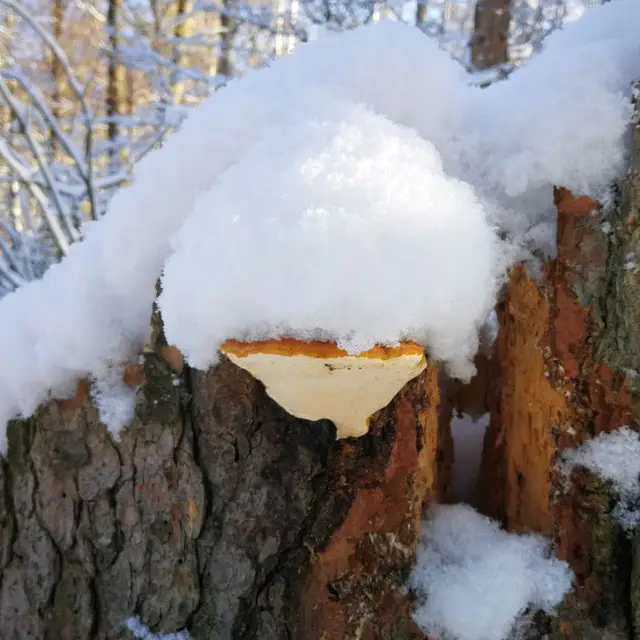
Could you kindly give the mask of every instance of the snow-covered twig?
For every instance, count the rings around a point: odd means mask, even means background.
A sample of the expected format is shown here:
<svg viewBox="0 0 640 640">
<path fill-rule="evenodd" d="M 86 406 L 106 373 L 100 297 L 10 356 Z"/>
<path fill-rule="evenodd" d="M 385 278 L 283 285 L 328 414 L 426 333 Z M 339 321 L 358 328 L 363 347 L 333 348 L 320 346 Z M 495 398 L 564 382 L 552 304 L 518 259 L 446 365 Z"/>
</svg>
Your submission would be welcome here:
<svg viewBox="0 0 640 640">
<path fill-rule="evenodd" d="M 21 131 L 45 179 L 55 207 L 65 226 L 70 242 L 80 239 L 80 234 L 71 221 L 70 212 L 58 188 L 56 180 L 53 176 L 48 162 L 42 149 L 32 133 L 30 127 L 17 102 L 8 88 L 2 74 L 0 74 L 0 93 L 11 109 L 14 117 L 21 125 Z M 61 235 L 56 233 L 56 240 L 64 256 L 69 252 L 69 241 Z"/>
<path fill-rule="evenodd" d="M 61 252 L 65 255 L 69 252 L 70 244 L 57 218 L 50 209 L 48 198 L 34 181 L 30 179 L 28 170 L 16 160 L 9 146 L 4 139 L 0 139 L 0 157 L 3 157 L 11 169 L 15 171 L 22 179 L 24 184 L 41 208 L 42 213 L 57 244 Z"/>
<path fill-rule="evenodd" d="M 93 130 L 91 124 L 94 118 L 92 110 L 87 99 L 86 94 L 75 76 L 70 62 L 62 49 L 53 36 L 46 31 L 23 5 L 13 0 L 0 0 L 0 4 L 12 11 L 22 19 L 46 45 L 58 62 L 66 77 L 70 88 L 75 95 L 81 107 L 85 122 L 85 146 L 87 161 L 87 178 L 90 207 L 94 217 L 96 216 L 96 208 L 97 198 L 95 186 L 93 182 L 92 152 L 93 144 Z"/>
</svg>

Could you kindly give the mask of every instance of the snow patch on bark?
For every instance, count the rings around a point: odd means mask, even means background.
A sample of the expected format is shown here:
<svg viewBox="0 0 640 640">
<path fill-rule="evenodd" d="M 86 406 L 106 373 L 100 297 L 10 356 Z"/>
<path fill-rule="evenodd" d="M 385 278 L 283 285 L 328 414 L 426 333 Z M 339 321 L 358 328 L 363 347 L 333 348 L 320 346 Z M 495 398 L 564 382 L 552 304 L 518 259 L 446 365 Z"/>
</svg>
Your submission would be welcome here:
<svg viewBox="0 0 640 640">
<path fill-rule="evenodd" d="M 577 467 L 583 467 L 611 484 L 618 501 L 613 513 L 616 520 L 625 530 L 632 530 L 640 521 L 640 435 L 628 427 L 623 427 L 611 433 L 604 433 L 565 453 L 561 462 L 561 469 L 567 474 Z"/>
<path fill-rule="evenodd" d="M 150 631 L 147 626 L 143 624 L 139 617 L 135 617 L 125 621 L 124 625 L 134 636 L 137 640 L 190 640 L 189 634 L 185 631 L 166 634 L 155 634 Z"/>
</svg>

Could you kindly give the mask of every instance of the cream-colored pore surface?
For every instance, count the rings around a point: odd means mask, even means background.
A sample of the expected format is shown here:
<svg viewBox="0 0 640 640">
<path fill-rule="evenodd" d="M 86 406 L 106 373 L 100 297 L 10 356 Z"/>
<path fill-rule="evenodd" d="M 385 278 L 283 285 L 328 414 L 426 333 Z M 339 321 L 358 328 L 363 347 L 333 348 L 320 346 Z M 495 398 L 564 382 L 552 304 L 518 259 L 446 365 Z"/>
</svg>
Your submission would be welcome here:
<svg viewBox="0 0 640 640">
<path fill-rule="evenodd" d="M 304 355 L 287 355 L 255 353 L 240 357 L 227 352 L 228 357 L 237 365 L 246 370 L 263 383 L 269 396 L 292 415 L 309 420 L 330 419 L 336 426 L 338 439 L 364 435 L 368 430 L 368 417 L 388 404 L 403 386 L 427 367 L 424 354 L 411 354 L 385 359 L 351 356 L 328 358 L 311 357 Z"/>
</svg>

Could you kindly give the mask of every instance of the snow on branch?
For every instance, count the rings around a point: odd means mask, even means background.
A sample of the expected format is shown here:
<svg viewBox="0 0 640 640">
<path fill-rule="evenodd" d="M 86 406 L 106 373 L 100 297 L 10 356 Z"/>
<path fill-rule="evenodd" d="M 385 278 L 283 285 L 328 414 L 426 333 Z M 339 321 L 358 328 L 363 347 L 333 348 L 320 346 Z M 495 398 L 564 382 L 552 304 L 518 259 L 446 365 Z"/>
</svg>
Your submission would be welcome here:
<svg viewBox="0 0 640 640">
<path fill-rule="evenodd" d="M 0 67 L 0 107 L 8 124 L 0 139 L 0 156 L 3 166 L 0 218 L 3 224 L 0 235 L 0 297 L 24 283 L 41 276 L 47 265 L 67 255 L 72 244 L 82 238 L 81 226 L 86 219 L 97 219 L 103 214 L 105 197 L 129 178 L 130 170 L 114 172 L 96 169 L 96 127 L 100 125 L 87 99 L 86 90 L 76 78 L 70 62 L 59 44 L 23 5 L 12 0 L 0 0 L 0 6 L 20 17 L 50 52 L 57 63 L 80 113 L 74 135 L 67 132 L 35 83 L 18 69 L 8 66 Z"/>
<path fill-rule="evenodd" d="M 9 255 L 28 242 L 27 237 L 41 236 L 40 244 L 46 245 L 45 236 L 52 239 L 55 249 L 52 255 L 66 256 L 72 243 L 80 239 L 79 221 L 76 211 L 76 202 L 85 198 L 93 189 L 91 173 L 87 171 L 85 161 L 66 136 L 62 134 L 56 120 L 45 106 L 41 97 L 27 81 L 15 73 L 0 69 L 0 105 L 8 108 L 12 122 L 11 129 L 5 137 L 0 138 L 0 157 L 8 174 L 3 181 L 7 189 L 26 190 L 31 199 L 31 203 L 19 202 L 15 193 L 6 199 L 15 201 L 7 208 L 18 208 L 16 215 L 20 220 L 13 222 L 14 231 L 0 248 L 4 260 L 0 261 L 0 273 L 3 277 L 5 290 L 11 290 L 23 281 L 28 280 L 41 270 L 33 265 L 23 272 L 19 281 L 6 269 L 7 263 L 17 261 Z M 74 196 L 69 191 L 74 182 L 67 169 L 52 161 L 42 135 L 43 126 L 48 128 L 47 133 L 60 141 L 61 148 L 70 153 L 81 188 Z M 42 219 L 42 224 L 35 223 L 35 228 L 27 223 L 27 218 L 32 222 Z M 41 253 L 34 257 L 38 263 L 43 257 Z M 25 235 L 24 241 L 18 241 L 18 235 Z M 36 211 L 26 212 L 35 205 Z"/>
<path fill-rule="evenodd" d="M 10 108 L 12 115 L 19 125 L 19 130 L 24 137 L 39 170 L 43 175 L 50 197 L 51 207 L 57 215 L 53 216 L 49 207 L 45 207 L 42 211 L 58 246 L 64 257 L 68 254 L 70 243 L 77 240 L 80 236 L 71 219 L 70 209 L 61 194 L 42 147 L 36 139 L 27 120 L 28 117 L 10 92 L 2 74 L 0 74 L 0 94 Z M 64 226 L 66 234 L 62 230 L 60 226 L 60 220 Z M 26 179 L 26 171 L 22 171 L 22 177 Z M 5 157 L 9 162 L 9 153 Z"/>
</svg>

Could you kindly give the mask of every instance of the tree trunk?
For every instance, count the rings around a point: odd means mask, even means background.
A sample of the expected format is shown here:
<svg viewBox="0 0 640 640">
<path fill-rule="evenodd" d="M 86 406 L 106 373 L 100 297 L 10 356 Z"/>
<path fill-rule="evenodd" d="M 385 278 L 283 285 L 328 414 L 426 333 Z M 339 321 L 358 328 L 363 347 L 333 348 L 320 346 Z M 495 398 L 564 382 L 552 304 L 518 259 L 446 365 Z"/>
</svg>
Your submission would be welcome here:
<svg viewBox="0 0 640 640">
<path fill-rule="evenodd" d="M 172 100 L 174 104 L 181 104 L 185 95 L 185 86 L 186 80 L 180 76 L 180 70 L 189 68 L 190 60 L 186 52 L 190 48 L 187 40 L 192 34 L 191 23 L 193 19 L 191 13 L 193 9 L 191 0 L 177 0 L 175 11 L 175 25 L 173 31 L 174 42 L 173 47 L 173 59 L 174 69 L 172 73 L 171 86 Z"/>
<path fill-rule="evenodd" d="M 637 264 L 640 253 L 640 130 L 636 126 L 630 172 L 619 190 L 619 201 L 607 211 L 589 198 L 577 197 L 564 189 L 556 189 L 555 198 L 558 211 L 558 258 L 546 265 L 541 281 L 535 283 L 522 267 L 514 269 L 510 279 L 506 298 L 499 308 L 500 330 L 493 358 L 492 422 L 486 437 L 479 493 L 483 510 L 516 531 L 537 531 L 553 537 L 557 555 L 568 562 L 576 576 L 574 588 L 550 626 L 551 638 L 588 640 L 640 638 L 640 527 L 632 537 L 626 536 L 610 514 L 615 499 L 608 484 L 583 469 L 575 469 L 568 480 L 555 465 L 563 451 L 603 432 L 611 432 L 625 425 L 639 431 L 640 367 L 640 283 Z"/>
<path fill-rule="evenodd" d="M 63 66 L 57 56 L 52 52 L 48 50 L 48 54 L 51 66 L 52 94 L 51 98 L 52 102 L 51 111 L 58 126 L 64 127 L 63 118 L 63 99 L 66 87 L 65 86 L 67 80 Z M 62 45 L 62 41 L 64 22 L 64 16 L 66 7 L 62 0 L 54 0 L 52 4 L 51 15 L 52 13 L 52 34 L 55 40 L 58 44 Z M 50 132 L 50 159 L 52 165 L 57 161 L 58 145 L 59 142 L 57 133 L 53 128 Z"/>
<path fill-rule="evenodd" d="M 14 177 L 12 169 L 3 161 L 0 165 L 0 199 L 0 207 L 9 213 L 9 218 L 14 229 L 21 234 L 25 231 L 22 208 L 22 204 L 20 200 L 20 183 L 16 180 L 6 180 L 10 176 Z M 4 137 L 10 145 L 13 145 L 15 132 L 14 113 L 9 105 L 2 101 L 0 105 L 0 136 Z M 16 17 L 12 10 L 5 8 L 1 27 L 6 34 L 6 47 L 9 48 L 9 43 L 16 40 Z M 7 86 L 13 91 L 15 82 L 11 80 L 6 80 Z M 14 284 L 9 284 L 11 291 Z"/>
<path fill-rule="evenodd" d="M 228 0 L 218 0 L 217 4 L 218 10 L 216 17 L 216 24 L 214 30 L 218 34 L 217 43 L 217 47 L 210 65 L 209 73 L 213 76 L 218 76 L 226 81 L 232 78 L 233 70 L 233 60 L 232 60 L 235 31 L 237 27 L 236 21 L 231 18 L 229 13 L 234 5 Z"/>
<path fill-rule="evenodd" d="M 107 14 L 107 26 L 109 39 L 107 91 L 106 96 L 107 134 L 111 146 L 109 155 L 110 159 L 111 170 L 116 171 L 119 166 L 119 161 L 125 159 L 125 152 L 120 140 L 122 125 L 121 118 L 127 113 L 127 92 L 128 86 L 126 69 L 121 58 L 122 54 L 121 32 L 122 24 L 123 0 L 109 0 Z"/>
<path fill-rule="evenodd" d="M 29 420 L 10 422 L 8 455 L 0 470 L 0 562 L 3 569 L 0 591 L 0 636 L 5 640 L 32 639 L 81 640 L 131 637 L 122 622 L 136 614 L 157 633 L 187 629 L 195 640 L 218 638 L 422 638 L 410 619 L 410 603 L 402 590 L 410 568 L 424 502 L 445 497 L 450 451 L 447 415 L 440 403 L 437 368 L 429 367 L 373 419 L 370 434 L 356 440 L 335 441 L 335 429 L 329 421 L 309 422 L 291 417 L 267 396 L 262 385 L 227 360 L 207 372 L 190 370 L 163 341 L 160 318 L 155 312 L 153 349 L 144 354 L 144 367 L 130 367 L 126 379 L 138 387 L 135 419 L 117 444 L 110 439 L 88 397 L 86 383 L 80 384 L 74 400 L 50 402 Z"/>
<path fill-rule="evenodd" d="M 475 11 L 474 30 L 470 43 L 471 51 L 471 62 L 474 69 L 483 70 L 506 63 L 508 59 L 508 36 L 511 19 L 510 0 L 477 0 Z"/>
</svg>

